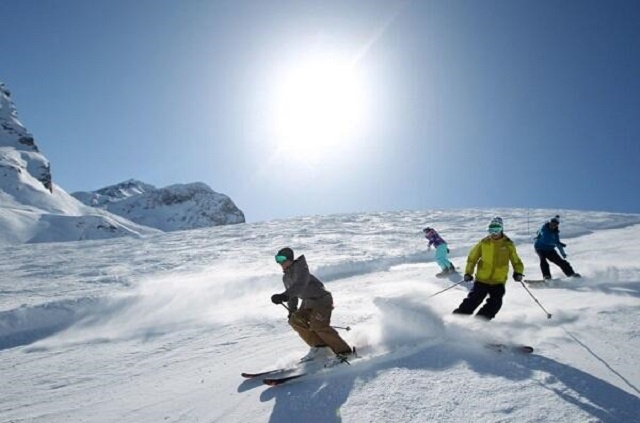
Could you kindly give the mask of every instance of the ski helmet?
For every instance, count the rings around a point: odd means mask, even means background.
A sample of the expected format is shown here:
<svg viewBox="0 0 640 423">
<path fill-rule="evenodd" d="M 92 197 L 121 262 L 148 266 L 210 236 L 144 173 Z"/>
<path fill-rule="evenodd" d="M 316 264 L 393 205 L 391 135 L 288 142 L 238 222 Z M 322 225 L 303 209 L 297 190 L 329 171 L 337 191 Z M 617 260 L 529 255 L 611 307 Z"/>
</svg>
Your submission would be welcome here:
<svg viewBox="0 0 640 423">
<path fill-rule="evenodd" d="M 277 256 L 283 256 L 287 258 L 287 260 L 293 260 L 294 256 L 294 253 L 292 249 L 288 247 L 283 247 L 285 248 L 280 249 L 276 255 Z"/>
</svg>

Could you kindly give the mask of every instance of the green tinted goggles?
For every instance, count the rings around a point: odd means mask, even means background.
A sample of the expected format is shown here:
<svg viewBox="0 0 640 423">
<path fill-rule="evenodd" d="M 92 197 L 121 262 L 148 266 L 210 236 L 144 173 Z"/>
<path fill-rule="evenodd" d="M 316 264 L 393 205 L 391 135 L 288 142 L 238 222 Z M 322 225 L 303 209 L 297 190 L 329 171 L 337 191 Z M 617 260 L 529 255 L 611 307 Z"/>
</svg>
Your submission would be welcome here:
<svg viewBox="0 0 640 423">
<path fill-rule="evenodd" d="M 275 257 L 275 261 L 279 264 L 281 264 L 287 261 L 289 259 L 285 256 L 281 255 L 276 255 Z"/>
<path fill-rule="evenodd" d="M 488 229 L 487 229 L 490 234 L 499 234 L 503 231 L 503 227 L 499 225 L 495 225 L 491 224 L 492 225 L 489 225 Z"/>
</svg>

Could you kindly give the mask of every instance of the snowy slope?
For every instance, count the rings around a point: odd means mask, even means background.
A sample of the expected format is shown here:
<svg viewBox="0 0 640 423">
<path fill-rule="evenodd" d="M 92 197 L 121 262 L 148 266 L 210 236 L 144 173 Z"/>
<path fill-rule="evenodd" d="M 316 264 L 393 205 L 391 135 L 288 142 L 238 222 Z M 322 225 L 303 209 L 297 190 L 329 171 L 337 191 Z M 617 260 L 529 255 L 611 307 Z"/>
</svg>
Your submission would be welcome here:
<svg viewBox="0 0 640 423">
<path fill-rule="evenodd" d="M 507 233 L 517 244 L 529 277 L 540 276 L 530 239 L 538 227 L 557 210 L 447 210 L 321 216 L 162 234 L 149 238 L 22 246 L 0 249 L 5 259 L 0 262 L 0 340 L 1 422 L 390 422 L 640 422 L 639 320 L 640 316 L 640 215 L 562 211 L 561 231 L 572 265 L 586 277 L 529 291 L 553 315 L 550 320 L 520 283 L 508 282 L 503 310 L 488 324 L 450 314 L 467 293 L 461 285 L 434 296 L 455 281 L 435 279 L 436 266 L 420 230 L 427 225 L 434 226 L 450 244 L 453 262 L 462 267 L 470 247 L 485 234 L 486 223 L 496 214 L 503 216 Z M 286 323 L 286 310 L 269 302 L 270 294 L 283 291 L 279 267 L 272 261 L 275 251 L 286 244 L 305 254 L 312 270 L 332 290 L 336 303 L 332 324 L 354 328 L 343 336 L 366 357 L 328 374 L 273 388 L 240 377 L 241 371 L 254 371 L 293 361 L 307 349 Z M 482 346 L 486 340 L 509 340 L 534 345 L 537 352 L 530 357 L 490 351 Z"/>
</svg>

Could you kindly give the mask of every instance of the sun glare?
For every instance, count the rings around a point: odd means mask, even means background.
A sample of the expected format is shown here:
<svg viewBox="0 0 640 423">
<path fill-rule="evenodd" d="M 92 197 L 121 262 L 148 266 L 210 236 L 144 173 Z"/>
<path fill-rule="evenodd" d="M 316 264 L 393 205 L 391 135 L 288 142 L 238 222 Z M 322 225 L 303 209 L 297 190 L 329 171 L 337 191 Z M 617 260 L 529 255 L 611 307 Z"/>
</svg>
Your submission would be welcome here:
<svg viewBox="0 0 640 423">
<path fill-rule="evenodd" d="M 317 59 L 298 64 L 288 68 L 282 77 L 275 99 L 275 137 L 279 148 L 301 160 L 312 161 L 321 159 L 353 139 L 361 128 L 364 104 L 360 81 L 352 64 L 333 60 Z"/>
</svg>

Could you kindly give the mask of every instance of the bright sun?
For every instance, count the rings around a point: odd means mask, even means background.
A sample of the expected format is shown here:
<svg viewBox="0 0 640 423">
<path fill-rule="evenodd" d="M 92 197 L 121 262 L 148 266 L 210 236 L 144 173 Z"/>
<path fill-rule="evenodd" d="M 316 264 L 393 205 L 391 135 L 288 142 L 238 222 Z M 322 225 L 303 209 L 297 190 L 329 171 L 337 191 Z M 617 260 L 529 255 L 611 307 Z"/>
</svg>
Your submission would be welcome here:
<svg viewBox="0 0 640 423">
<path fill-rule="evenodd" d="M 315 58 L 287 68 L 277 89 L 274 120 L 276 140 L 279 147 L 287 154 L 308 162 L 321 159 L 353 139 L 362 127 L 364 101 L 362 90 L 362 83 L 351 63 L 323 58 Z"/>
</svg>

